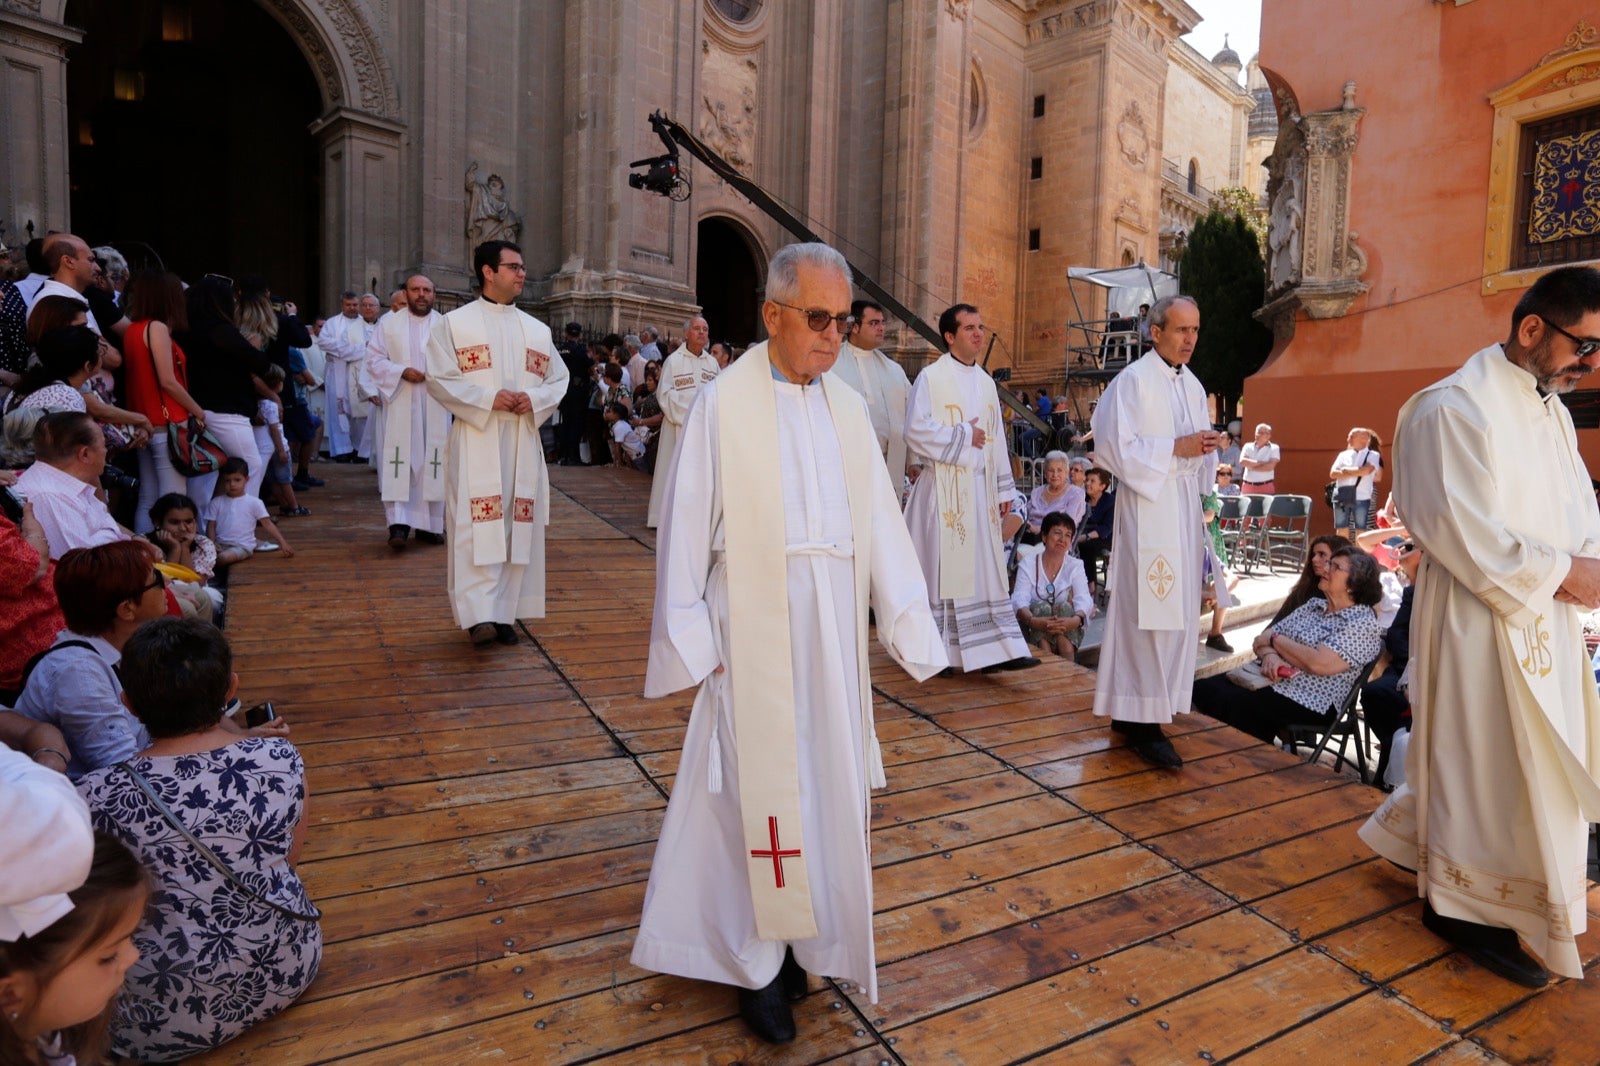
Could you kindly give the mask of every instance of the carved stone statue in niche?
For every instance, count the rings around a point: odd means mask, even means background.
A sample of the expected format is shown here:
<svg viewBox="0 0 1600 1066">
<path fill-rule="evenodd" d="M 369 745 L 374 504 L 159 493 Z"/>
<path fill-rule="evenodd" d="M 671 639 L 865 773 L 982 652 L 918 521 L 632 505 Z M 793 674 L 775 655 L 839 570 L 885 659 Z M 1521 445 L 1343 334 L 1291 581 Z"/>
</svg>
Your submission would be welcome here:
<svg viewBox="0 0 1600 1066">
<path fill-rule="evenodd" d="M 1303 181 L 1305 160 L 1302 152 L 1294 151 L 1281 158 L 1282 166 L 1269 183 L 1269 225 L 1268 236 L 1269 258 L 1269 291 L 1279 291 L 1300 281 L 1302 265 L 1302 238 L 1304 222 Z"/>
<path fill-rule="evenodd" d="M 506 196 L 504 181 L 498 174 L 490 174 L 486 180 L 478 180 L 478 163 L 474 160 L 466 170 L 465 190 L 468 194 L 465 233 L 470 246 L 489 240 L 506 240 L 515 243 L 519 241 L 523 222 L 522 216 L 511 208 Z"/>
</svg>

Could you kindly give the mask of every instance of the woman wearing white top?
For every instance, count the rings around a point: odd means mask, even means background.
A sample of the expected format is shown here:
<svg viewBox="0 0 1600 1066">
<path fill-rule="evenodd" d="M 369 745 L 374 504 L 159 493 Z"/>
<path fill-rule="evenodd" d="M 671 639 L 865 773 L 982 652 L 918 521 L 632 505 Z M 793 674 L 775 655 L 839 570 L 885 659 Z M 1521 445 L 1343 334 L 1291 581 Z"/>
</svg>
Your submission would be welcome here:
<svg viewBox="0 0 1600 1066">
<path fill-rule="evenodd" d="M 1074 527 L 1081 522 L 1085 509 L 1086 497 L 1083 488 L 1069 483 L 1069 458 L 1063 451 L 1053 450 L 1044 456 L 1044 473 L 1045 483 L 1034 488 L 1028 503 L 1029 529 L 1036 534 L 1041 533 L 1042 521 L 1051 512 L 1064 512 L 1072 518 Z"/>
<path fill-rule="evenodd" d="M 1334 517 L 1336 532 L 1347 537 L 1366 529 L 1373 498 L 1375 482 L 1381 478 L 1382 463 L 1375 432 L 1363 427 L 1351 428 L 1347 438 L 1348 447 L 1337 456 L 1330 471 L 1330 477 L 1335 480 Z"/>
<path fill-rule="evenodd" d="M 1030 643 L 1049 648 L 1070 661 L 1075 660 L 1075 650 L 1081 640 L 1093 604 L 1083 563 L 1067 551 L 1077 528 L 1072 518 L 1061 510 L 1045 514 L 1042 524 L 1043 551 L 1019 562 L 1011 603 L 1017 611 L 1020 628 Z"/>
</svg>

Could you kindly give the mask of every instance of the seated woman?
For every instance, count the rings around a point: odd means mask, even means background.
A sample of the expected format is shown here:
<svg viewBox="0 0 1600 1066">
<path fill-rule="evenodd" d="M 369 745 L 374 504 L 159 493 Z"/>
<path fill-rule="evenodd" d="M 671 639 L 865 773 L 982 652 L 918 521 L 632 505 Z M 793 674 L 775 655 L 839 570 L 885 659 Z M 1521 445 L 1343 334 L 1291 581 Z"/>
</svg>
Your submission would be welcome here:
<svg viewBox="0 0 1600 1066">
<path fill-rule="evenodd" d="M 38 354 L 41 365 L 47 363 L 44 346 L 46 336 L 60 335 L 62 330 L 86 330 L 93 339 L 94 352 L 91 369 L 72 387 L 80 394 L 77 402 L 70 401 L 64 406 L 43 397 L 25 403 L 13 397 L 9 409 L 27 406 L 61 410 L 87 410 L 98 422 L 108 426 L 129 427 L 127 432 L 118 429 L 108 439 L 108 443 L 123 443 L 150 432 L 153 427 L 146 416 L 114 406 L 113 380 L 109 372 L 121 365 L 120 352 L 88 327 L 88 310 L 81 302 L 62 296 L 45 296 L 36 303 L 28 319 L 27 338 Z M 58 368 L 42 378 L 25 371 L 16 392 L 32 392 L 40 386 L 67 380 Z M 89 360 L 85 352 L 79 362 Z"/>
<path fill-rule="evenodd" d="M 1086 512 L 1080 530 L 1077 551 L 1089 574 L 1093 575 L 1095 565 L 1100 557 L 1111 550 L 1114 525 L 1115 492 L 1108 491 L 1111 480 L 1110 472 L 1094 466 L 1085 474 Z"/>
<path fill-rule="evenodd" d="M 1055 511 L 1046 515 L 1042 523 L 1043 551 L 1019 561 L 1011 600 L 1024 635 L 1031 644 L 1050 648 L 1068 661 L 1075 661 L 1077 647 L 1081 642 L 1093 602 L 1082 562 L 1068 553 L 1076 525 L 1066 512 Z"/>
<path fill-rule="evenodd" d="M 155 740 L 145 751 L 117 765 L 89 773 L 79 784 L 97 829 L 116 835 L 142 860 L 159 885 L 149 913 L 133 937 L 143 957 L 130 971 L 111 1034 L 115 1053 L 140 1061 L 175 1061 L 215 1048 L 290 1005 L 310 986 L 321 960 L 320 918 L 294 868 L 305 832 L 307 793 L 301 756 L 283 736 L 241 736 L 224 725 L 223 708 L 236 687 L 230 648 L 219 630 L 195 620 L 160 619 L 141 627 L 126 644 L 122 670 L 127 702 Z"/>
<path fill-rule="evenodd" d="M 1358 672 L 1378 657 L 1383 641 L 1372 607 L 1381 597 L 1378 566 L 1370 556 L 1350 546 L 1334 553 L 1319 584 L 1320 595 L 1307 601 L 1281 622 L 1269 626 L 1256 639 L 1253 647 L 1264 676 L 1278 679 L 1268 687 L 1250 691 L 1223 674 L 1196 681 L 1192 700 L 1197 710 L 1269 743 L 1287 732 L 1290 725 L 1328 725 L 1354 684 L 1359 684 Z"/>
<path fill-rule="evenodd" d="M 1044 483 L 1033 488 L 1028 507 L 1029 528 L 1032 533 L 1042 536 L 1042 523 L 1045 516 L 1053 512 L 1063 512 L 1072 518 L 1074 529 L 1082 522 L 1086 508 L 1086 495 L 1083 489 L 1069 482 L 1069 457 L 1063 451 L 1053 450 L 1044 456 Z"/>
<path fill-rule="evenodd" d="M 154 569 L 150 546 L 138 541 L 120 541 L 66 552 L 56 566 L 53 587 L 67 626 L 33 664 L 14 708 L 21 716 L 58 727 L 67 741 L 69 759 L 65 770 L 74 781 L 89 771 L 130 757 L 150 744 L 150 736 L 122 703 L 117 671 L 125 643 L 141 623 L 167 614 L 163 575 Z"/>
<path fill-rule="evenodd" d="M 1350 540 L 1337 534 L 1321 535 L 1312 540 L 1302 574 L 1285 598 L 1272 620 L 1272 624 L 1276 624 L 1317 594 L 1321 581 L 1325 575 L 1327 563 L 1336 552 L 1351 546 Z"/>
</svg>

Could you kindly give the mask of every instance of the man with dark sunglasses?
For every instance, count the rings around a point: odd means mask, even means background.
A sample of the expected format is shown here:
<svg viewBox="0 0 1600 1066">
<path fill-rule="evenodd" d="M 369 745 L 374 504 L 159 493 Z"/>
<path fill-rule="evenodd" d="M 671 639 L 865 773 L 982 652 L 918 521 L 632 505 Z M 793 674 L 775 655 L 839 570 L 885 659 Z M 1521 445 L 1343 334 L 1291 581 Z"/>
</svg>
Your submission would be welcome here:
<svg viewBox="0 0 1600 1066">
<path fill-rule="evenodd" d="M 1567 266 L 1540 277 L 1515 305 L 1509 339 L 1474 354 L 1460 370 L 1412 397 L 1400 413 L 1395 440 L 1395 499 L 1412 540 L 1425 552 L 1417 578 L 1411 629 L 1413 730 L 1404 783 L 1361 830 L 1363 840 L 1394 863 L 1414 872 L 1425 926 L 1491 971 L 1528 987 L 1542 987 L 1550 974 L 1581 979 L 1584 962 L 1574 939 L 1587 928 L 1585 863 L 1589 823 L 1600 819 L 1600 697 L 1584 651 L 1582 612 L 1600 607 L 1600 517 L 1568 411 L 1559 398 L 1600 365 L 1600 270 Z"/>
</svg>

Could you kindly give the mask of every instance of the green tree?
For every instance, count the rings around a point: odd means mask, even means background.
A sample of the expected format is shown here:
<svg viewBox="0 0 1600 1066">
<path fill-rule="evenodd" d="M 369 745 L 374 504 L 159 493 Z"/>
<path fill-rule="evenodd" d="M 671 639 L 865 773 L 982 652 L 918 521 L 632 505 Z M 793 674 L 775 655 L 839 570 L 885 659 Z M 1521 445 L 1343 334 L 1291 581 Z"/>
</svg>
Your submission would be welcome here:
<svg viewBox="0 0 1600 1066">
<path fill-rule="evenodd" d="M 1272 346 L 1272 333 L 1252 316 L 1264 303 L 1266 276 L 1260 246 L 1246 219 L 1237 211 L 1215 207 L 1192 228 L 1180 267 L 1180 292 L 1194 298 L 1201 309 L 1202 329 L 1190 367 L 1207 389 L 1218 397 L 1217 412 L 1223 422 L 1233 419 L 1246 377 L 1260 368 Z"/>
<path fill-rule="evenodd" d="M 1242 186 L 1229 186 L 1216 190 L 1209 205 L 1214 210 L 1231 211 L 1241 216 L 1252 233 L 1256 236 L 1263 259 L 1266 255 L 1267 219 L 1254 194 Z"/>
</svg>

